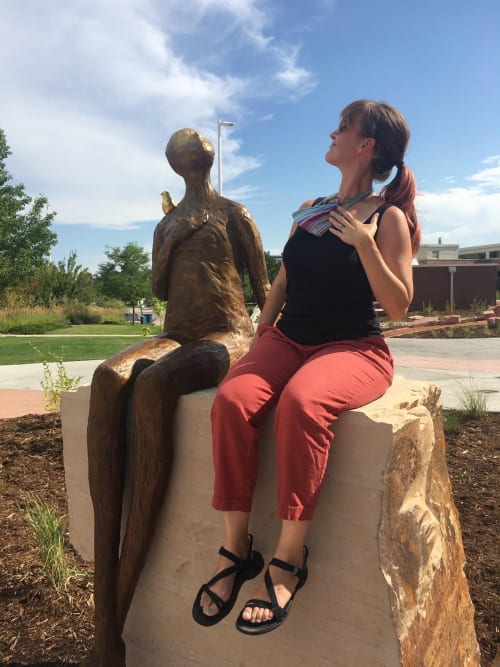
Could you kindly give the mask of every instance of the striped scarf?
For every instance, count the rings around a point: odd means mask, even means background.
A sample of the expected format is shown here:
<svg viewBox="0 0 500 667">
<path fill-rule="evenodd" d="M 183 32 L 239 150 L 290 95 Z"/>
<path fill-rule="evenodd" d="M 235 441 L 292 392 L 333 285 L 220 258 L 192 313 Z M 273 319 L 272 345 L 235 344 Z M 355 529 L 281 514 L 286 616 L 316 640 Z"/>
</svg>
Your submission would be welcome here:
<svg viewBox="0 0 500 667">
<path fill-rule="evenodd" d="M 328 197 L 316 200 L 317 204 L 307 208 L 297 211 L 292 214 L 293 219 L 296 224 L 306 231 L 317 236 L 323 236 L 330 226 L 329 217 L 329 213 L 341 205 L 346 210 L 373 193 L 371 189 L 353 197 L 340 200 L 339 194 L 331 195 Z"/>
<path fill-rule="evenodd" d="M 327 203 L 320 204 L 296 211 L 292 215 L 294 221 L 299 227 L 312 234 L 317 236 L 321 236 L 327 231 L 330 226 L 329 218 L 328 217 L 330 212 L 339 206 L 339 201 L 329 201 L 330 197 L 319 201 L 326 201 Z"/>
</svg>

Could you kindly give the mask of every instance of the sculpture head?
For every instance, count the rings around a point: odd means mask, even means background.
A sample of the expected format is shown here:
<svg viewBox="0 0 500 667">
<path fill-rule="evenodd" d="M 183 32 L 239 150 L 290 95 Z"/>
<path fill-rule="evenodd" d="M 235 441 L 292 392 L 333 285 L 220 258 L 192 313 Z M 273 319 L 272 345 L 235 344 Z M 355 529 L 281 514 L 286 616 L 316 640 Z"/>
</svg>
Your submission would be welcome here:
<svg viewBox="0 0 500 667">
<path fill-rule="evenodd" d="M 197 172 L 209 172 L 213 164 L 215 152 L 212 144 L 198 132 L 192 129 L 186 128 L 177 131 L 172 135 L 166 146 L 166 156 L 172 169 L 184 178 L 190 173 Z"/>
</svg>

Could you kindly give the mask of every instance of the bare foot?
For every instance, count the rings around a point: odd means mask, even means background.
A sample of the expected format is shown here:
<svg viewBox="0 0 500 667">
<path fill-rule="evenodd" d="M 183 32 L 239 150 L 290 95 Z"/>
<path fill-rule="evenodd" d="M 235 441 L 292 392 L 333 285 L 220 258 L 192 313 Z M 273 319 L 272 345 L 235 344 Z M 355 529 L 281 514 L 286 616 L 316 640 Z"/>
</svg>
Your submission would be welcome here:
<svg viewBox="0 0 500 667">
<path fill-rule="evenodd" d="M 233 589 L 236 573 L 233 573 L 212 584 L 209 588 L 225 602 L 230 598 Z M 219 613 L 219 609 L 212 599 L 207 593 L 203 592 L 200 601 L 201 606 L 204 614 L 208 616 L 213 616 Z M 217 563 L 213 576 L 215 576 L 226 568 L 234 566 L 234 562 L 221 555 Z M 236 550 L 227 549 L 243 560 L 247 557 L 248 543 L 245 543 L 245 548 Z"/>
<path fill-rule="evenodd" d="M 299 585 L 299 580 L 297 576 L 279 567 L 269 565 L 269 572 L 278 604 L 282 609 L 288 603 Z M 264 607 L 253 606 L 251 607 L 245 607 L 242 614 L 243 620 L 255 623 L 261 623 L 271 620 L 274 616 L 273 610 Z M 251 597 L 253 599 L 271 602 L 264 580 L 259 587 Z M 300 556 L 291 558 L 281 556 L 281 560 L 297 565 L 297 567 L 303 567 L 304 561 L 304 554 L 302 550 Z"/>
</svg>

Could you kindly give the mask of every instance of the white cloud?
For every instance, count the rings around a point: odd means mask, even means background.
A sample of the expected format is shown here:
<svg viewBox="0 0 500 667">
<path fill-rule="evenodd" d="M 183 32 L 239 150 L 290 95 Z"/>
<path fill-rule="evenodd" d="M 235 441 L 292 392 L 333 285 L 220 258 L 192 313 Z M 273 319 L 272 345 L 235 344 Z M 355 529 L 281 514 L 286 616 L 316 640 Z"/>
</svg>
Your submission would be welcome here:
<svg viewBox="0 0 500 667">
<path fill-rule="evenodd" d="M 490 168 L 481 170 L 465 179 L 475 183 L 469 187 L 453 187 L 441 192 L 423 192 L 421 197 L 417 197 L 417 208 L 423 229 L 423 241 L 427 243 L 435 243 L 440 236 L 444 242 L 459 244 L 463 246 L 491 243 L 499 243 L 500 237 L 500 156 L 494 156 L 483 161 L 488 164 L 495 164 Z"/>
<path fill-rule="evenodd" d="M 275 50 L 282 64 L 281 68 L 276 74 L 276 79 L 294 91 L 296 95 L 305 95 L 312 91 L 315 87 L 316 83 L 310 72 L 304 68 L 297 65 L 297 61 L 300 50 L 296 47 L 287 51 L 280 49 Z"/>
<path fill-rule="evenodd" d="M 467 180 L 473 181 L 479 183 L 482 188 L 489 186 L 496 188 L 500 188 L 500 158 L 497 158 L 497 165 L 483 170 L 467 178 Z"/>
<path fill-rule="evenodd" d="M 272 2 L 265 0 L 135 0 L 67 0 L 63 3 L 40 3 L 36 0 L 3 0 L 0 28 L 0 57 L 5 66 L 0 70 L 0 89 L 2 93 L 2 125 L 13 153 L 7 165 L 16 182 L 22 180 L 30 193 L 47 195 L 60 223 L 90 223 L 98 226 L 128 228 L 140 220 L 157 219 L 160 211 L 159 192 L 168 188 L 177 198 L 183 194 L 183 183 L 169 168 L 162 151 L 172 132 L 182 127 L 195 127 L 216 145 L 216 119 L 221 116 L 245 118 L 248 95 L 291 97 L 311 91 L 312 75 L 298 64 L 299 50 L 277 45 L 273 32 Z M 224 135 L 224 181 L 228 181 L 261 164 L 260 157 L 245 155 L 234 131 Z M 245 52 L 254 53 L 260 65 L 253 68 L 251 60 L 236 75 L 223 65 L 229 49 L 241 49 L 244 43 Z M 205 57 L 209 38 L 215 40 L 228 35 L 218 59 Z M 211 30 L 215 20 L 219 30 Z"/>
</svg>

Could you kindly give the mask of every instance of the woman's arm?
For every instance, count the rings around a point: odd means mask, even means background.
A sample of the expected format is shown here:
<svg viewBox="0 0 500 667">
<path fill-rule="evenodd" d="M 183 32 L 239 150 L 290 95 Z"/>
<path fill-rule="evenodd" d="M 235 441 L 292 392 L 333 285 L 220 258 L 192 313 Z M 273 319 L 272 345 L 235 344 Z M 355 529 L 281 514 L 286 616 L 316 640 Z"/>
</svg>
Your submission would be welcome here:
<svg viewBox="0 0 500 667">
<path fill-rule="evenodd" d="M 276 276 L 273 282 L 260 316 L 259 324 L 269 324 L 273 326 L 286 300 L 286 284 L 287 286 L 286 272 L 283 263 L 282 263 Z"/>
<path fill-rule="evenodd" d="M 271 289 L 267 297 L 259 319 L 259 325 L 262 324 L 274 325 L 281 311 L 286 300 L 287 279 L 286 272 L 283 261 L 272 284 Z M 292 226 L 289 236 L 290 237 L 296 232 L 297 226 L 294 222 Z M 306 202 L 301 208 L 307 206 L 310 202 Z M 258 328 L 256 337 L 258 339 L 259 331 Z"/>
</svg>

